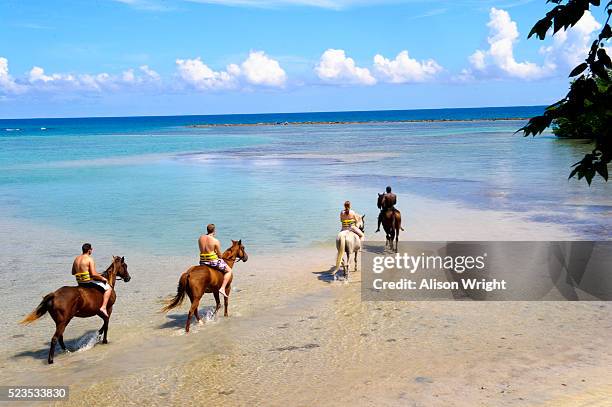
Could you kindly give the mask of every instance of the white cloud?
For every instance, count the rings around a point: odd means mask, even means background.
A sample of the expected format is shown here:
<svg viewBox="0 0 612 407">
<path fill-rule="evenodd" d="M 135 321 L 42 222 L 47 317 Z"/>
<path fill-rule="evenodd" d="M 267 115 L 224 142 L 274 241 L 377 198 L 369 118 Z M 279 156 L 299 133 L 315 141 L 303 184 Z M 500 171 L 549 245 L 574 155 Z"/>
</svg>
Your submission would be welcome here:
<svg viewBox="0 0 612 407">
<path fill-rule="evenodd" d="M 319 62 L 315 68 L 315 72 L 320 79 L 326 82 L 338 84 L 349 84 L 372 85 L 376 84 L 376 80 L 371 74 L 369 69 L 365 68 L 357 67 L 354 60 L 346 55 L 344 50 L 336 49 L 328 49 L 322 55 Z"/>
<path fill-rule="evenodd" d="M 25 89 L 13 79 L 9 72 L 8 60 L 4 57 L 0 57 L 0 94 L 5 93 L 22 93 Z"/>
<path fill-rule="evenodd" d="M 144 75 L 145 81 L 160 81 L 161 79 L 160 75 L 155 71 L 151 69 L 148 65 L 143 65 L 139 67 L 139 68 Z"/>
<path fill-rule="evenodd" d="M 357 6 L 372 6 L 393 3 L 398 0 L 186 0 L 193 3 L 216 4 L 231 6 L 253 7 L 260 8 L 270 8 L 288 6 L 304 6 L 339 10 Z M 116 0 L 126 2 L 134 0 Z"/>
<path fill-rule="evenodd" d="M 489 36 L 487 40 L 490 49 L 476 51 L 468 58 L 471 65 L 471 70 L 466 70 L 462 73 L 463 77 L 480 75 L 496 77 L 510 77 L 522 79 L 538 79 L 549 75 L 554 71 L 554 67 L 551 63 L 546 63 L 542 66 L 527 61 L 519 62 L 515 59 L 514 52 L 514 47 L 519 37 L 519 33 L 516 22 L 512 21 L 511 17 L 507 11 L 494 8 L 490 9 L 490 19 L 487 25 L 489 28 Z"/>
<path fill-rule="evenodd" d="M 464 69 L 458 77 L 459 80 L 472 80 L 484 77 L 495 78 L 516 78 L 528 80 L 538 79 L 557 75 L 566 76 L 569 71 L 585 59 L 596 31 L 601 28 L 601 24 L 597 22 L 591 13 L 587 11 L 578 23 L 566 31 L 562 30 L 553 35 L 552 28 L 547 35 L 553 39 L 551 45 L 540 47 L 540 53 L 544 58 L 542 65 L 531 62 L 518 62 L 514 56 L 514 48 L 519 37 L 517 24 L 511 18 L 507 11 L 493 8 L 490 11 L 490 19 L 487 25 L 490 31 L 488 39 L 489 49 L 475 51 L 469 58 L 470 68 Z"/>
<path fill-rule="evenodd" d="M 287 79 L 287 76 L 285 72 L 280 66 L 279 62 L 270 58 L 261 51 L 252 51 L 246 60 L 241 65 L 243 75 L 244 75 L 248 83 L 255 85 L 260 85 L 280 87 L 284 86 Z"/>
<path fill-rule="evenodd" d="M 128 5 L 134 8 L 139 10 L 152 11 L 167 11 L 172 9 L 168 6 L 165 1 L 153 0 L 113 0 L 116 2 Z"/>
<path fill-rule="evenodd" d="M 427 3 L 427 0 L 173 0 L 112 0 L 124 4 L 138 10 L 155 11 L 167 11 L 180 8 L 180 2 L 185 2 L 205 4 L 211 4 L 234 7 L 267 8 L 294 7 L 309 7 L 336 10 L 342 10 L 359 7 L 372 7 L 391 4 Z M 479 9 L 494 4 L 498 7 L 509 8 L 523 5 L 536 0 L 441 0 L 437 3 L 443 6 Z M 420 18 L 438 15 L 446 12 L 447 8 L 440 7 L 410 18 Z"/>
<path fill-rule="evenodd" d="M 144 65 L 139 68 L 140 74 L 135 73 L 133 69 L 126 70 L 122 74 L 117 76 L 106 73 L 101 73 L 93 75 L 89 74 L 53 73 L 48 75 L 42 67 L 35 66 L 31 69 L 28 75 L 27 80 L 29 86 L 28 90 L 39 91 L 60 91 L 64 90 L 79 91 L 92 91 L 117 90 L 126 87 L 134 87 L 139 85 L 150 84 L 161 80 L 159 74 L 152 70 L 148 66 Z"/>
<path fill-rule="evenodd" d="M 546 47 L 542 47 L 540 51 L 544 56 L 548 64 L 560 67 L 566 70 L 574 67 L 584 61 L 590 48 L 593 38 L 593 33 L 601 28 L 601 24 L 595 20 L 591 12 L 587 11 L 575 26 L 566 31 L 559 31 L 554 35 L 552 45 Z"/>
<path fill-rule="evenodd" d="M 432 79 L 437 74 L 442 71 L 442 67 L 433 59 L 429 59 L 425 61 L 419 61 L 410 57 L 408 51 L 404 50 L 399 53 L 394 60 L 389 60 L 378 53 L 374 58 L 374 69 L 380 79 L 387 82 L 394 83 L 423 82 Z"/>
<path fill-rule="evenodd" d="M 235 74 L 239 68 L 234 65 L 228 66 L 228 71 L 215 71 L 202 62 L 201 57 L 193 59 L 177 59 L 176 63 L 179 76 L 187 83 L 192 85 L 196 88 L 202 90 L 211 89 L 215 90 L 222 89 L 229 89 L 237 87 L 237 79 Z"/>
<path fill-rule="evenodd" d="M 269 57 L 263 51 L 251 51 L 246 60 L 242 62 L 240 66 L 236 64 L 231 64 L 227 66 L 225 71 L 215 71 L 201 61 L 200 57 L 193 59 L 177 59 L 176 62 L 179 76 L 183 81 L 197 89 L 204 90 L 212 90 L 235 89 L 248 85 L 275 87 L 283 87 L 287 80 L 287 76 L 285 72 L 277 61 Z"/>
<path fill-rule="evenodd" d="M 132 68 L 119 75 L 113 75 L 106 73 L 101 73 L 93 75 L 89 74 L 57 73 L 47 73 L 41 66 L 35 66 L 23 77 L 16 79 L 9 74 L 8 62 L 6 58 L 0 57 L 0 94 L 19 94 L 35 92 L 89 92 L 114 91 L 128 88 L 145 90 L 156 86 L 161 83 L 160 75 L 146 65 L 141 66 L 136 73 Z"/>
</svg>

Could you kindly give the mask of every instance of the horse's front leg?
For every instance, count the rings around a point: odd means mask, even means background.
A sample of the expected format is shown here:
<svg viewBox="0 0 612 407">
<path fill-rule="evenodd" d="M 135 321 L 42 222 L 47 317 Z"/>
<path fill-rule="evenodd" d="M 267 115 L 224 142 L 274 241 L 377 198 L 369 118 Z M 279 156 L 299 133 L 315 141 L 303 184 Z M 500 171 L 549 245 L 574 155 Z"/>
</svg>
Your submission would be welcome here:
<svg viewBox="0 0 612 407">
<path fill-rule="evenodd" d="M 213 315 L 216 315 L 217 313 L 220 309 L 221 308 L 220 295 L 218 291 L 213 291 L 214 299 L 215 297 L 216 306 Z"/>
<path fill-rule="evenodd" d="M 102 327 L 98 330 L 98 335 L 103 335 L 103 339 L 102 344 L 107 344 L 108 343 L 107 338 L 108 325 L 111 312 L 111 311 L 107 309 L 109 315 L 107 318 L 102 312 L 98 312 L 97 315 L 98 316 L 102 319 L 103 319 L 103 323 Z"/>
<path fill-rule="evenodd" d="M 231 289 L 231 285 L 229 283 L 226 287 L 226 292 L 227 296 L 224 296 L 224 317 L 228 317 L 228 313 L 229 297 Z"/>
<path fill-rule="evenodd" d="M 108 316 L 104 324 L 104 332 L 102 344 L 106 344 L 108 343 L 107 338 L 108 331 L 110 318 L 112 313 L 112 306 L 107 308 Z"/>
</svg>

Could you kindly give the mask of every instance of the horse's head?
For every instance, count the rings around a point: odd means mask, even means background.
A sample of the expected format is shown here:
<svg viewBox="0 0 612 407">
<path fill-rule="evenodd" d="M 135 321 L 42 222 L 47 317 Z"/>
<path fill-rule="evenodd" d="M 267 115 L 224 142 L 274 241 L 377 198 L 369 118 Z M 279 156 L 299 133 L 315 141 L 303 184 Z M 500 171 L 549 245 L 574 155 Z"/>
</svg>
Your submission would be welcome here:
<svg viewBox="0 0 612 407">
<path fill-rule="evenodd" d="M 117 277 L 121 278 L 123 281 L 128 282 L 132 279 L 128 272 L 128 266 L 123 256 L 113 256 L 113 264 L 115 272 Z"/>
<path fill-rule="evenodd" d="M 246 253 L 244 245 L 243 245 L 241 240 L 236 241 L 232 240 L 232 249 L 235 250 L 236 255 L 236 259 L 237 261 L 241 260 L 245 263 L 248 259 L 248 254 Z"/>
<path fill-rule="evenodd" d="M 382 209 L 385 198 L 385 194 L 378 193 L 377 206 L 380 209 Z"/>
<path fill-rule="evenodd" d="M 362 215 L 356 214 L 356 226 L 363 232 L 365 232 L 365 215 Z"/>
</svg>

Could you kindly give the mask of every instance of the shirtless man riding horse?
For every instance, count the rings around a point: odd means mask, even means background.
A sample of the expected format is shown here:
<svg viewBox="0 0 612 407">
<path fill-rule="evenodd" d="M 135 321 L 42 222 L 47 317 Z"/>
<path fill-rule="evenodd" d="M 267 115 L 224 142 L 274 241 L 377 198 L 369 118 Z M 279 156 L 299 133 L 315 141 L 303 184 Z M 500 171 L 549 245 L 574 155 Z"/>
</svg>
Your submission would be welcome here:
<svg viewBox="0 0 612 407">
<path fill-rule="evenodd" d="M 223 296 L 227 298 L 226 287 L 227 283 L 230 281 L 232 274 L 232 268 L 221 258 L 222 254 L 219 240 L 215 238 L 215 231 L 216 229 L 214 224 L 209 224 L 207 227 L 207 234 L 200 236 L 198 243 L 200 252 L 200 265 L 205 265 L 220 271 L 223 275 L 223 281 L 219 291 Z"/>
<path fill-rule="evenodd" d="M 394 212 L 398 211 L 395 207 L 397 201 L 397 197 L 392 191 L 391 186 L 386 186 L 386 192 L 380 195 L 379 203 L 378 207 L 379 207 L 380 211 L 378 218 L 378 223 L 377 228 L 375 232 L 376 233 L 380 232 L 380 227 L 383 219 L 383 215 L 389 208 Z"/>
<path fill-rule="evenodd" d="M 107 279 L 101 275 L 97 273 L 96 269 L 95 262 L 92 256 L 93 249 L 90 243 L 86 243 L 82 245 L 82 254 L 77 256 L 74 260 L 72 268 L 72 273 L 75 277 L 79 286 L 87 288 L 93 288 L 103 293 L 103 300 L 100 310 L 108 319 L 107 305 L 112 293 L 111 287 L 108 283 Z"/>
</svg>

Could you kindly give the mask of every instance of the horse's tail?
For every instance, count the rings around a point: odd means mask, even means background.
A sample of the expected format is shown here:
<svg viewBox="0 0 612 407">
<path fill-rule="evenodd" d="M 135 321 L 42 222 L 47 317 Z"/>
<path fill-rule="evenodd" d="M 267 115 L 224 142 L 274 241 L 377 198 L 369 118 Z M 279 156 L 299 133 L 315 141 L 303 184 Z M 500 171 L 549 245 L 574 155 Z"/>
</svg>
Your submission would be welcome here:
<svg viewBox="0 0 612 407">
<path fill-rule="evenodd" d="M 48 312 L 51 307 L 51 301 L 53 300 L 55 293 L 50 293 L 44 296 L 38 307 L 25 317 L 19 324 L 29 324 L 35 321 L 40 318 L 46 313 Z"/>
<path fill-rule="evenodd" d="M 336 263 L 336 269 L 338 269 L 342 261 L 343 256 L 345 251 L 346 243 L 346 233 L 341 233 L 339 236 L 339 240 L 338 253 Z"/>
<path fill-rule="evenodd" d="M 172 298 L 166 301 L 166 305 L 162 308 L 161 312 L 166 312 L 181 305 L 184 299 L 188 286 L 188 279 L 190 269 L 183 273 L 180 278 L 178 283 L 177 290 L 177 294 Z"/>
</svg>

